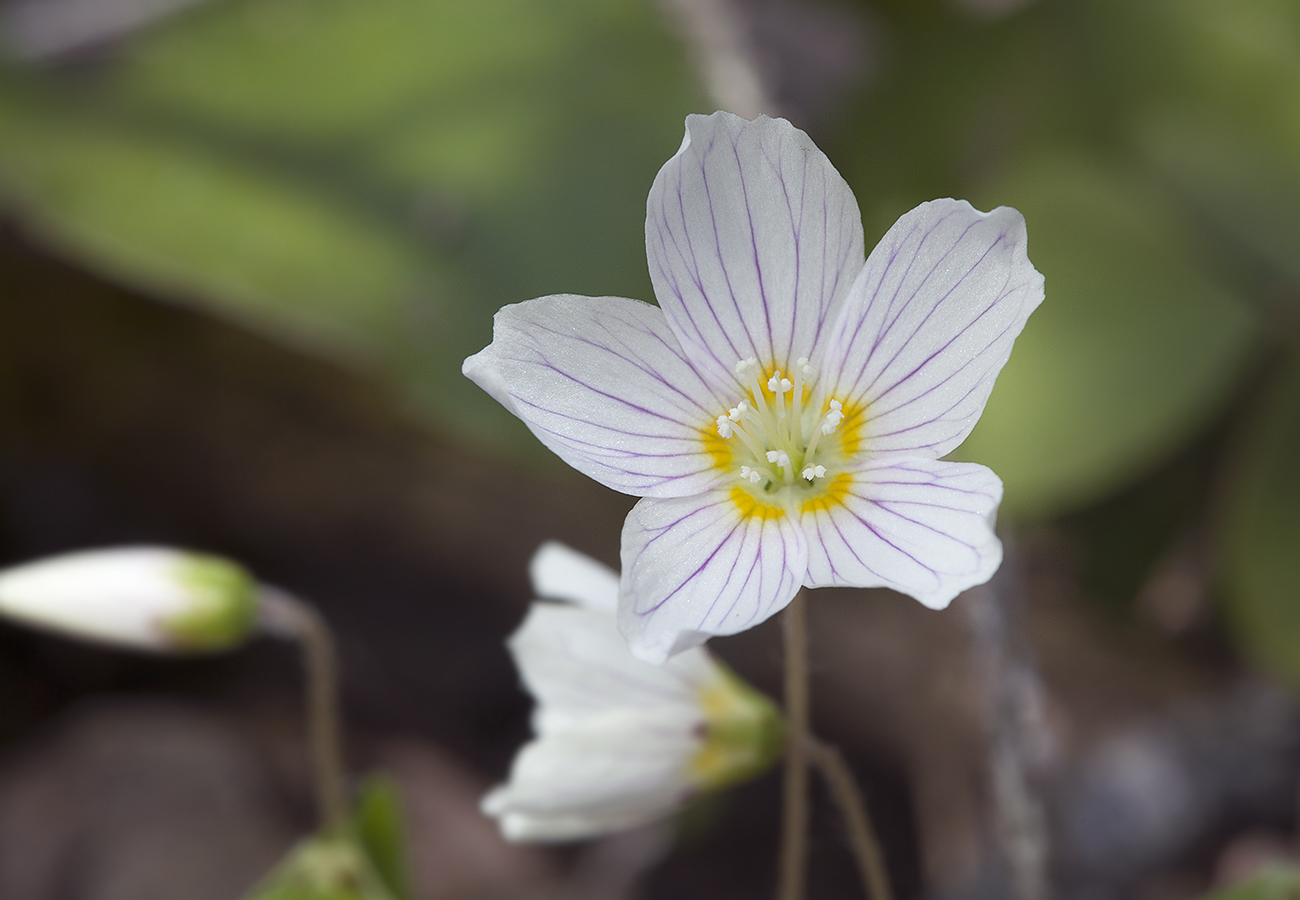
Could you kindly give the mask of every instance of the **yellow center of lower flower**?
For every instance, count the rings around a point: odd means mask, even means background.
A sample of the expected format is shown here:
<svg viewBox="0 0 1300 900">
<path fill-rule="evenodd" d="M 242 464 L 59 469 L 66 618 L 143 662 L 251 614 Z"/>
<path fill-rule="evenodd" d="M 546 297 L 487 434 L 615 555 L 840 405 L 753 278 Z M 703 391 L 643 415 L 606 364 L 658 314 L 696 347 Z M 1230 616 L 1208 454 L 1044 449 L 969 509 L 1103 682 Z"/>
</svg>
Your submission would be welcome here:
<svg viewBox="0 0 1300 900">
<path fill-rule="evenodd" d="M 697 788 L 707 791 L 720 789 L 751 778 L 767 769 L 780 755 L 784 742 L 784 721 L 772 701 L 719 663 L 719 678 L 702 689 L 698 696 L 703 722 L 700 731 L 700 746 L 690 762 L 688 776 Z"/>
<path fill-rule="evenodd" d="M 846 406 L 840 398 L 823 397 L 813 390 L 816 375 L 806 359 L 799 359 L 790 372 L 775 367 L 765 372 L 754 357 L 736 363 L 736 372 L 749 389 L 749 396 L 722 414 L 703 433 L 705 444 L 719 466 L 737 478 L 731 495 L 746 515 L 767 517 L 819 508 L 837 502 L 849 485 L 844 464 L 857 452 L 863 410 Z"/>
</svg>

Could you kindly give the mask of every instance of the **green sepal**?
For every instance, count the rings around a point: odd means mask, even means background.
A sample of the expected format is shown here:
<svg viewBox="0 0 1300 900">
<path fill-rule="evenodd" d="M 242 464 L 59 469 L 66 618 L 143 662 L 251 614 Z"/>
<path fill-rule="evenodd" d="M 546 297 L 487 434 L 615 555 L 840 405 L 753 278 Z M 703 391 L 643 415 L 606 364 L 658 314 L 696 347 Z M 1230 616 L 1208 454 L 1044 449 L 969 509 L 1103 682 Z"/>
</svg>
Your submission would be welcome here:
<svg viewBox="0 0 1300 900">
<path fill-rule="evenodd" d="M 177 568 L 176 576 L 190 601 L 185 612 L 172 617 L 160 623 L 162 629 L 179 649 L 194 651 L 213 651 L 227 649 L 242 643 L 251 634 L 257 613 L 256 583 L 242 567 L 222 558 L 198 554 L 185 554 Z"/>
<path fill-rule="evenodd" d="M 720 679 L 700 697 L 706 716 L 705 741 L 692 761 L 692 775 L 699 787 L 709 791 L 719 790 L 752 779 L 770 768 L 782 754 L 785 742 L 785 723 L 775 703 L 764 694 L 752 687 L 719 661 Z"/>
</svg>

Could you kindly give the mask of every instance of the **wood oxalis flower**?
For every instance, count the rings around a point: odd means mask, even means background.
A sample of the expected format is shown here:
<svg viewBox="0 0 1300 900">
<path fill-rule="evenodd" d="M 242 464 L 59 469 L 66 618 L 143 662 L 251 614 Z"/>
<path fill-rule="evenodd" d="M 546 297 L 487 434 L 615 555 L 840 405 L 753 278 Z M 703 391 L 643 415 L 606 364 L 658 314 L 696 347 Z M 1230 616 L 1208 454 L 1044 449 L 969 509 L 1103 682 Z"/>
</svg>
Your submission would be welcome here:
<svg viewBox="0 0 1300 900">
<path fill-rule="evenodd" d="M 983 465 L 941 461 L 969 435 L 1027 318 L 1043 298 L 1043 279 L 1028 260 L 1023 217 L 1006 206 L 985 214 L 956 199 L 926 202 L 901 217 L 865 260 L 860 212 L 849 187 L 807 135 L 781 119 L 746 120 L 722 112 L 687 118 L 684 144 L 657 175 L 647 202 L 647 255 L 658 307 L 626 298 L 553 295 L 506 307 L 496 314 L 493 343 L 464 363 L 464 372 L 526 423 L 540 440 L 574 467 L 615 490 L 642 496 L 623 527 L 619 624 L 636 655 L 657 662 L 715 635 L 744 631 L 784 608 L 802 586 L 892 587 L 936 608 L 992 576 L 1002 557 L 992 524 L 1002 491 L 1000 479 Z"/>
</svg>

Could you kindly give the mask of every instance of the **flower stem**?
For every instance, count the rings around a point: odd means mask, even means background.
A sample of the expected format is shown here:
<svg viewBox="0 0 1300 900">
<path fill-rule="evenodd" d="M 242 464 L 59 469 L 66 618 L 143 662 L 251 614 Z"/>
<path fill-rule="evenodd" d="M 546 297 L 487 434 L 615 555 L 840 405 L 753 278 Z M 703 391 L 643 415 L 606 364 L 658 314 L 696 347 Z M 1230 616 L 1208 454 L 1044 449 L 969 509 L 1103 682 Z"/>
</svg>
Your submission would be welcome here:
<svg viewBox="0 0 1300 900">
<path fill-rule="evenodd" d="M 317 806 L 323 832 L 330 835 L 341 835 L 346 831 L 347 821 L 339 705 L 337 659 L 334 639 L 326 622 L 312 606 L 280 590 L 261 587 L 259 623 L 266 634 L 296 642 L 301 648 L 306 680 L 306 716 Z"/>
<path fill-rule="evenodd" d="M 808 795 L 808 743 L 810 711 L 807 654 L 807 613 L 805 592 L 801 589 L 787 608 L 783 617 L 785 664 L 785 691 L 786 735 L 783 813 L 777 900 L 803 900 L 807 857 L 809 812 Z"/>
<path fill-rule="evenodd" d="M 894 900 L 879 843 L 854 777 L 837 748 L 810 735 L 807 742 L 810 761 L 818 767 L 845 819 L 866 895 L 871 900 Z"/>
</svg>

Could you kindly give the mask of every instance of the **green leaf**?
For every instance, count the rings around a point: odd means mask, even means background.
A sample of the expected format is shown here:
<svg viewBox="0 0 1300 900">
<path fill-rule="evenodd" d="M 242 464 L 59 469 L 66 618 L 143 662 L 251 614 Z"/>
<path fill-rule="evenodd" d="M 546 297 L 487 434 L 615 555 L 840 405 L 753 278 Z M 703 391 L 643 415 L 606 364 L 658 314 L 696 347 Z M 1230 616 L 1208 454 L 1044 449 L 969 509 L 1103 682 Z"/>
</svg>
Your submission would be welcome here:
<svg viewBox="0 0 1300 900">
<path fill-rule="evenodd" d="M 406 844 L 407 839 L 400 798 L 395 782 L 381 774 L 371 774 L 361 785 L 355 811 L 358 840 L 377 873 L 396 900 L 411 900 Z"/>
<path fill-rule="evenodd" d="M 1300 284 L 1300 155 L 1300 141 L 1286 146 L 1271 145 L 1242 129 L 1225 116 L 1208 113 L 1191 113 L 1168 110 L 1147 116 L 1139 133 L 1146 153 L 1178 187 L 1198 212 L 1208 218 L 1232 243 L 1220 249 L 1221 255 L 1241 248 L 1291 282 Z"/>
<path fill-rule="evenodd" d="M 1019 208 L 1027 219 L 1030 258 L 1046 278 L 1046 298 L 1020 337 L 979 424 L 957 455 L 989 465 L 1005 480 L 1007 511 L 1016 515 L 1047 516 L 1082 504 L 1140 475 L 1183 442 L 1223 407 L 1256 334 L 1256 321 L 1248 306 L 1204 268 L 1173 216 L 1144 185 L 1104 166 L 1065 155 L 1044 156 L 979 195 L 987 206 L 1006 204 Z"/>
<path fill-rule="evenodd" d="M 398 900 L 388 889 L 372 867 L 365 853 L 352 838 L 318 835 L 305 840 L 295 847 L 281 863 L 246 896 L 244 900 Z"/>
<path fill-rule="evenodd" d="M 1300 688 L 1300 551 L 1300 439 L 1300 351 L 1293 350 L 1272 390 L 1261 405 L 1236 465 L 1223 530 L 1227 613 L 1241 649 L 1256 662 Z"/>
<path fill-rule="evenodd" d="M 1292 866 L 1275 864 L 1264 867 L 1254 876 L 1248 880 L 1236 885 L 1215 891 L 1205 896 L 1202 900 L 1300 900 L 1300 868 Z"/>
<path fill-rule="evenodd" d="M 1293 282 L 1300 282 L 1300 187 L 1300 60 L 1300 6 L 1288 0 L 1241 0 L 1229 4 L 1215 0 L 1162 0 L 1153 6 L 1159 13 L 1149 27 L 1149 36 L 1161 38 L 1160 79 L 1133 105 L 1134 130 L 1141 153 L 1188 199 L 1193 208 L 1239 249 Z"/>
<path fill-rule="evenodd" d="M 176 16 L 123 46 L 88 79 L 57 70 L 0 73 L 0 192 L 28 224 L 94 266 L 170 297 L 203 303 L 292 341 L 375 370 L 448 429 L 488 435 L 523 431 L 459 373 L 460 361 L 490 341 L 492 314 L 504 304 L 559 291 L 651 298 L 644 254 L 644 202 L 656 170 L 680 143 L 683 117 L 703 105 L 681 50 L 651 4 L 607 0 L 431 2 L 411 0 L 224 0 Z"/>
</svg>

